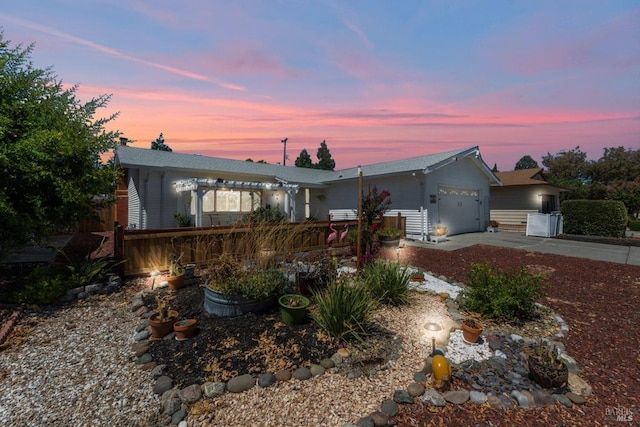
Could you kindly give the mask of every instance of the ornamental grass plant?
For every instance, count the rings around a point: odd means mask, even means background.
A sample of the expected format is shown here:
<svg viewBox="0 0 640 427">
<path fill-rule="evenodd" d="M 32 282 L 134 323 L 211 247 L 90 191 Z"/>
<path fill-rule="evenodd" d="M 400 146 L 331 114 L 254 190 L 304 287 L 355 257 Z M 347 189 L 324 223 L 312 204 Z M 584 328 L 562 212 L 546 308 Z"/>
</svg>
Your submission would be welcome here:
<svg viewBox="0 0 640 427">
<path fill-rule="evenodd" d="M 365 264 L 361 274 L 361 279 L 366 286 L 367 291 L 373 300 L 382 304 L 396 306 L 407 304 L 409 296 L 409 283 L 412 275 L 410 270 L 402 266 L 397 262 L 381 260 Z"/>
<path fill-rule="evenodd" d="M 340 278 L 330 283 L 324 291 L 312 291 L 316 306 L 312 313 L 313 318 L 328 334 L 337 339 L 346 340 L 354 339 L 361 342 L 367 337 L 367 329 L 375 304 L 370 298 L 365 285 L 360 281 L 347 278 Z"/>
</svg>

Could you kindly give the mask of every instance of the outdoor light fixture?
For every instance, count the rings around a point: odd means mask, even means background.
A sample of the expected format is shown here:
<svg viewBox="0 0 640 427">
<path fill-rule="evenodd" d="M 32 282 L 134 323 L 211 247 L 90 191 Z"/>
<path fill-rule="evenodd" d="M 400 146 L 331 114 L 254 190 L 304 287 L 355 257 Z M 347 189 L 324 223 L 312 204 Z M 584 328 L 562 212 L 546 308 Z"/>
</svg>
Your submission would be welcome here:
<svg viewBox="0 0 640 427">
<path fill-rule="evenodd" d="M 432 333 L 428 334 L 431 336 L 432 342 L 432 349 L 431 355 L 432 357 L 435 353 L 435 343 L 436 339 L 435 337 L 435 333 L 440 331 L 442 330 L 441 326 L 437 323 L 433 322 L 429 322 L 424 325 L 424 328 L 428 331 Z"/>
<path fill-rule="evenodd" d="M 155 285 L 155 281 L 157 276 L 160 275 L 160 271 L 156 270 L 152 270 L 150 273 L 150 276 L 153 278 L 152 283 L 151 289 L 153 290 Z"/>
</svg>

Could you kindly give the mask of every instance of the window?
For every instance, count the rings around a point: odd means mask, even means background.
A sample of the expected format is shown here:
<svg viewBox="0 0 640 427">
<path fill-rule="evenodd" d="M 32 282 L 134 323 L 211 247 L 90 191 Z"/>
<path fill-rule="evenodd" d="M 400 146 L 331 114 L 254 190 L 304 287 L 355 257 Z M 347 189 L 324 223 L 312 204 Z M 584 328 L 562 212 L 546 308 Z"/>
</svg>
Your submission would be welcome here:
<svg viewBox="0 0 640 427">
<path fill-rule="evenodd" d="M 467 197 L 478 197 L 478 190 L 470 189 L 455 187 L 443 186 L 439 186 L 439 194 L 442 195 L 460 196 Z"/>
<path fill-rule="evenodd" d="M 203 212 L 252 212 L 256 207 L 260 206 L 261 200 L 261 196 L 259 192 L 253 191 L 249 191 L 221 189 L 210 189 L 203 194 Z"/>
<path fill-rule="evenodd" d="M 215 190 L 209 190 L 204 193 L 203 198 L 203 212 L 214 212 L 215 210 Z"/>
</svg>

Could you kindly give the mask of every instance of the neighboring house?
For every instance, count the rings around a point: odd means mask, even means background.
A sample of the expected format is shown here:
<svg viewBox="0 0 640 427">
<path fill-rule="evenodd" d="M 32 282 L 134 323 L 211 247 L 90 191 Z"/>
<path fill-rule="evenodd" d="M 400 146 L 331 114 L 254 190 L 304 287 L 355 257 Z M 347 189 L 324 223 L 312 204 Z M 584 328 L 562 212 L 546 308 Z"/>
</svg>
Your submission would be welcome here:
<svg viewBox="0 0 640 427">
<path fill-rule="evenodd" d="M 174 212 L 191 215 L 195 226 L 223 225 L 241 221 L 258 206 L 281 210 L 293 221 L 302 221 L 308 218 L 326 220 L 330 209 L 358 209 L 358 168 L 329 171 L 244 161 L 120 146 L 115 150 L 115 164 L 124 170 L 124 182 L 119 189 L 116 220 L 125 227 L 142 229 L 176 227 Z M 490 184 L 500 182 L 482 159 L 478 147 L 465 149 L 395 161 L 362 166 L 365 196 L 370 185 L 390 191 L 393 209 L 427 209 L 430 223 L 447 225 L 450 235 L 484 230 L 489 221 Z"/>
<path fill-rule="evenodd" d="M 501 185 L 491 184 L 491 219 L 499 222 L 502 228 L 512 228 L 516 230 L 524 230 L 527 220 L 527 213 L 551 213 L 560 210 L 559 198 L 560 192 L 567 190 L 550 184 L 546 181 L 543 168 L 532 168 L 505 172 L 496 172 L 495 174 L 503 184 Z"/>
</svg>

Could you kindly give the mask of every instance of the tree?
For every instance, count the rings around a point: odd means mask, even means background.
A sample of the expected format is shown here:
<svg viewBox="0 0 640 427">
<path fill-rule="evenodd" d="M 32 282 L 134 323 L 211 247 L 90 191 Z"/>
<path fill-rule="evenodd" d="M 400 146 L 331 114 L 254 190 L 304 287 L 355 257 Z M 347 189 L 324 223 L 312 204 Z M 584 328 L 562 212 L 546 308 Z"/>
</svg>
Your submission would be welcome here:
<svg viewBox="0 0 640 427">
<path fill-rule="evenodd" d="M 529 155 L 524 155 L 516 164 L 514 170 L 530 169 L 539 167 L 538 163 Z"/>
<path fill-rule="evenodd" d="M 325 140 L 323 140 L 317 152 L 318 163 L 314 167 L 318 169 L 333 171 L 335 167 L 335 161 L 331 157 L 331 155 Z"/>
<path fill-rule="evenodd" d="M 0 216 L 4 225 L 0 228 L 0 255 L 29 240 L 42 241 L 56 230 L 74 228 L 79 220 L 95 217 L 94 195 L 104 195 L 108 202 L 113 201 L 118 175 L 115 167 L 101 164 L 100 155 L 116 147 L 118 131 L 105 132 L 104 125 L 115 118 L 117 113 L 106 118 L 93 119 L 97 109 L 107 106 L 110 96 L 102 95 L 83 104 L 76 97 L 77 86 L 66 89 L 50 69 L 36 69 L 30 59 L 33 47 L 12 46 L 0 31 Z"/>
<path fill-rule="evenodd" d="M 499 172 L 497 165 L 497 163 L 494 163 L 494 165 L 492 169 L 493 174 L 494 173 Z"/>
<path fill-rule="evenodd" d="M 172 150 L 169 146 L 165 144 L 165 139 L 164 141 L 163 133 L 160 133 L 159 137 L 155 140 L 151 142 L 151 147 L 149 147 L 153 150 L 165 151 L 172 152 Z"/>
<path fill-rule="evenodd" d="M 553 184 L 567 189 L 571 191 L 561 193 L 562 200 L 571 199 L 582 199 L 587 198 L 587 188 L 584 186 L 588 183 L 591 165 L 586 159 L 586 155 L 578 146 L 573 149 L 568 151 L 562 151 L 554 155 L 549 153 L 541 159 L 543 164 L 548 170 L 547 180 Z"/>
<path fill-rule="evenodd" d="M 620 146 L 615 148 L 604 148 L 603 156 L 596 162 L 592 164 L 590 186 L 592 187 L 589 198 L 604 198 L 623 201 L 629 214 L 633 215 L 640 212 L 640 150 L 625 149 L 624 147 Z"/>
<path fill-rule="evenodd" d="M 305 148 L 300 153 L 300 155 L 296 158 L 295 163 L 294 163 L 296 167 L 307 168 L 313 168 L 314 166 L 311 157 Z"/>
<path fill-rule="evenodd" d="M 267 164 L 269 163 L 262 159 L 255 162 L 256 163 Z M 254 162 L 254 160 L 250 158 L 248 158 L 244 161 L 249 162 Z"/>
</svg>

